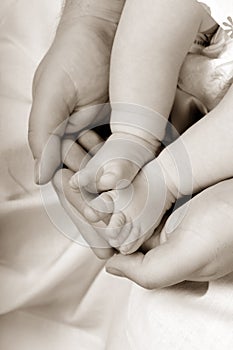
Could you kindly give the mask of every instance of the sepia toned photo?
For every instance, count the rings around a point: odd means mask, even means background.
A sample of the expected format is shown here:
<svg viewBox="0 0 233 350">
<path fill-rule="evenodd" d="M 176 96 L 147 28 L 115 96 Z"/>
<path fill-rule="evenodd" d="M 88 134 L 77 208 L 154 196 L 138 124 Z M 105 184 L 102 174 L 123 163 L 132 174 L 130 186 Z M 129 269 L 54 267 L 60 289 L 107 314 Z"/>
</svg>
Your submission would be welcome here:
<svg viewBox="0 0 233 350">
<path fill-rule="evenodd" d="M 233 350 L 233 0 L 0 0 L 0 350 Z"/>
</svg>

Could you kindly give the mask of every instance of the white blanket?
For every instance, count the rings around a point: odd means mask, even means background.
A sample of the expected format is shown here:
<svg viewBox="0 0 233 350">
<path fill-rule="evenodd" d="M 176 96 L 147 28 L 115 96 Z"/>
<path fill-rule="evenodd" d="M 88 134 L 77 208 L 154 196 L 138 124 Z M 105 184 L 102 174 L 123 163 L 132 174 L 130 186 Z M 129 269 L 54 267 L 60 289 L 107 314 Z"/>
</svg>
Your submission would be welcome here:
<svg viewBox="0 0 233 350">
<path fill-rule="evenodd" d="M 54 35 L 62 0 L 1 0 L 0 5 L 0 146 L 1 153 L 0 166 L 0 342 L 0 350 L 83 350 L 156 349 L 160 350 L 179 349 L 231 349 L 233 342 L 233 275 L 209 284 L 186 283 L 159 291 L 146 291 L 127 281 L 109 276 L 104 271 L 102 262 L 95 258 L 89 249 L 68 240 L 51 222 L 43 206 L 39 189 L 33 184 L 33 162 L 27 142 L 27 125 L 31 102 L 31 87 L 33 74 L 39 61 L 47 49 Z M 50 203 L 51 210 L 60 212 L 62 210 L 54 195 Z M 67 218 L 67 230 L 75 229 Z"/>
</svg>

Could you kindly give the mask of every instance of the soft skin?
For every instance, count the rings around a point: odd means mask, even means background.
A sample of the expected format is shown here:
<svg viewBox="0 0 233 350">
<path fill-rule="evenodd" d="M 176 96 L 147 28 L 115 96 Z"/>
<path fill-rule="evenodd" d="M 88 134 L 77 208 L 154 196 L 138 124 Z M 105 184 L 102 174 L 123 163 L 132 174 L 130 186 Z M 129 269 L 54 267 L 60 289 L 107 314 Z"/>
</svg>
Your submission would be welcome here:
<svg viewBox="0 0 233 350">
<path fill-rule="evenodd" d="M 96 2 L 84 0 L 78 1 L 67 0 L 64 9 L 55 38 L 48 52 L 40 64 L 35 75 L 33 85 L 33 101 L 29 123 L 29 142 L 35 161 L 35 182 L 43 184 L 51 180 L 54 173 L 61 163 L 61 138 L 67 133 L 77 132 L 95 123 L 101 108 L 100 104 L 108 100 L 109 71 L 110 55 L 117 25 L 124 5 L 124 0 L 115 0 L 111 1 L 103 0 L 98 1 L 98 8 Z M 93 105 L 97 107 L 86 110 L 86 108 Z"/>
</svg>

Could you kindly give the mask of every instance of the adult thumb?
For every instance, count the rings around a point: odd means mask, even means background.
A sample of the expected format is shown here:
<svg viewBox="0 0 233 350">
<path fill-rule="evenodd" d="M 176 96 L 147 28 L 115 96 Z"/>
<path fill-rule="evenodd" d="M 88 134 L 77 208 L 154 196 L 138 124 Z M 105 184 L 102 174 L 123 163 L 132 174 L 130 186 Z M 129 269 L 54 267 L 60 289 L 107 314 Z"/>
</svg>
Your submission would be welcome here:
<svg viewBox="0 0 233 350">
<path fill-rule="evenodd" d="M 159 245 L 145 254 L 138 252 L 131 255 L 124 256 L 120 254 L 114 256 L 107 262 L 106 267 L 107 272 L 121 277 L 125 277 L 133 281 L 146 289 L 154 289 L 167 287 L 185 280 L 194 275 L 194 272 L 206 265 L 206 261 L 209 257 L 207 253 L 208 250 L 205 242 L 198 233 L 192 230 L 184 229 L 178 226 L 167 241 Z M 197 280 L 192 278 L 191 280 Z"/>
<path fill-rule="evenodd" d="M 75 105 L 75 94 L 73 85 L 68 75 L 64 71 L 58 63 L 58 55 L 56 55 L 56 50 L 52 47 L 39 66 L 35 75 L 33 85 L 33 101 L 29 121 L 29 143 L 35 162 L 35 182 L 38 184 L 44 184 L 50 181 L 61 162 L 61 139 L 65 131 L 68 118 Z"/>
</svg>

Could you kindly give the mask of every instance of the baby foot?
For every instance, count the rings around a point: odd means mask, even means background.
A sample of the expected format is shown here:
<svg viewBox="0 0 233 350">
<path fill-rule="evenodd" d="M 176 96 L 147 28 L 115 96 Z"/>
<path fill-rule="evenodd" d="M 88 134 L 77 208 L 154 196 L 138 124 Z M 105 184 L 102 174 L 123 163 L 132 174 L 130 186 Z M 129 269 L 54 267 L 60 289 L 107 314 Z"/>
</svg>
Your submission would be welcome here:
<svg viewBox="0 0 233 350">
<path fill-rule="evenodd" d="M 63 207 L 77 228 L 79 233 L 81 234 L 86 242 L 98 257 L 102 259 L 107 259 L 111 257 L 114 253 L 114 252 L 105 240 L 104 237 L 101 237 L 101 233 L 105 225 L 99 221 L 97 228 L 98 228 L 98 232 L 94 227 L 85 220 L 82 214 L 85 207 L 82 196 L 78 191 L 74 191 L 69 185 L 69 180 L 73 173 L 73 172 L 67 169 L 63 169 L 58 171 L 55 175 L 53 179 L 53 185 L 55 188 L 59 199 Z M 69 237 L 74 240 L 74 236 L 73 235 Z M 66 233 L 68 238 L 70 234 Z M 77 237 L 80 235 L 78 233 Z"/>
<path fill-rule="evenodd" d="M 91 192 L 97 193 L 114 189 L 119 189 L 127 187 L 132 181 L 140 169 L 146 164 L 154 158 L 160 147 L 160 141 L 163 140 L 167 123 L 167 119 L 162 116 L 158 113 L 152 110 L 136 105 L 116 103 L 112 104 L 111 123 L 112 134 L 97 153 L 88 163 L 84 169 L 80 171 L 72 177 L 71 186 L 75 188 L 80 187 L 84 187 Z"/>
<path fill-rule="evenodd" d="M 154 146 L 150 143 L 137 136 L 130 134 L 120 132 L 112 134 L 97 153 L 87 164 L 83 169 L 75 174 L 72 178 L 70 184 L 74 188 L 79 188 L 84 187 L 88 192 L 97 193 L 114 189 L 121 189 L 127 187 L 133 180 L 140 169 L 147 163 L 155 157 L 155 153 Z"/>
<path fill-rule="evenodd" d="M 165 174 L 157 160 L 155 160 L 144 167 L 130 186 L 121 190 L 114 190 L 103 194 L 90 203 L 95 210 L 95 214 L 91 215 L 92 207 L 85 211 L 85 215 L 89 217 L 96 215 L 96 220 L 102 219 L 110 206 L 111 199 L 114 207 L 112 216 L 106 230 L 106 239 L 111 246 L 116 248 L 123 254 L 130 254 L 136 251 L 153 234 L 155 229 L 161 221 L 165 213 L 172 205 L 175 200 L 175 196 L 170 189 L 171 187 Z M 99 208 L 99 216 L 97 216 L 97 208 Z"/>
</svg>

